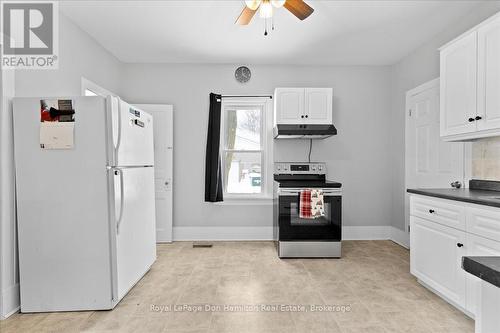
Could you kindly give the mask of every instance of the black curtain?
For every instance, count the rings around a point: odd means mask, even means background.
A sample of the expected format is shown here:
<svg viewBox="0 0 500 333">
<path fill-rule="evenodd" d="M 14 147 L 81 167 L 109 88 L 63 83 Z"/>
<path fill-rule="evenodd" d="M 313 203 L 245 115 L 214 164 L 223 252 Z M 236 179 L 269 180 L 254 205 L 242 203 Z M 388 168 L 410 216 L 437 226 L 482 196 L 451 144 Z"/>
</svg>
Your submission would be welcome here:
<svg viewBox="0 0 500 333">
<path fill-rule="evenodd" d="M 210 98 L 209 119 L 206 152 L 205 185 L 205 202 L 216 202 L 223 201 L 222 176 L 220 152 L 220 138 L 221 116 L 221 95 L 211 93 Z"/>
</svg>

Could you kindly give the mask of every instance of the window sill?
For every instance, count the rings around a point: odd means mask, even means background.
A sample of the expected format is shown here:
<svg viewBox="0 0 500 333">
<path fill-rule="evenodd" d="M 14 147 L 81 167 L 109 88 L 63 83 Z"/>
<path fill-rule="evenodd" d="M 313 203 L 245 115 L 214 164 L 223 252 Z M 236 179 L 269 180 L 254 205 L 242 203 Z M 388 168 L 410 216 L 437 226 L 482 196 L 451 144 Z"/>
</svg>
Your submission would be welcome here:
<svg viewBox="0 0 500 333">
<path fill-rule="evenodd" d="M 252 205 L 260 205 L 258 206 L 267 205 L 273 205 L 273 198 L 271 197 L 258 197 L 260 198 L 244 197 L 240 198 L 236 197 L 227 197 L 229 198 L 224 198 L 224 201 L 214 203 L 215 205 L 219 205 L 223 206 L 228 205 L 239 205 L 243 206 Z"/>
</svg>

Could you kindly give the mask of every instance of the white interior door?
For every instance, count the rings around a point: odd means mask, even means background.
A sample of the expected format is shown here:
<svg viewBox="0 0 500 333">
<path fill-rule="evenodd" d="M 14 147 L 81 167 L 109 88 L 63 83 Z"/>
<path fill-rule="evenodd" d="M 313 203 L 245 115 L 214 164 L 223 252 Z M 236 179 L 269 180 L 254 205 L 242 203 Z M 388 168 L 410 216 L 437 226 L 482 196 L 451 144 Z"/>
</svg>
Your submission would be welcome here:
<svg viewBox="0 0 500 333">
<path fill-rule="evenodd" d="M 446 142 L 440 138 L 439 80 L 439 78 L 407 92 L 406 105 L 406 188 L 448 188 L 452 182 L 459 181 L 463 183 L 464 179 L 464 143 Z M 405 202 L 405 211 L 406 229 L 408 232 L 409 220 L 409 199 L 407 194 Z"/>
<path fill-rule="evenodd" d="M 173 109 L 172 105 L 137 104 L 137 106 L 152 115 L 154 120 L 154 143 L 155 165 L 155 181 L 156 203 L 156 234 L 157 242 L 172 242 L 173 210 L 173 115 Z"/>
</svg>

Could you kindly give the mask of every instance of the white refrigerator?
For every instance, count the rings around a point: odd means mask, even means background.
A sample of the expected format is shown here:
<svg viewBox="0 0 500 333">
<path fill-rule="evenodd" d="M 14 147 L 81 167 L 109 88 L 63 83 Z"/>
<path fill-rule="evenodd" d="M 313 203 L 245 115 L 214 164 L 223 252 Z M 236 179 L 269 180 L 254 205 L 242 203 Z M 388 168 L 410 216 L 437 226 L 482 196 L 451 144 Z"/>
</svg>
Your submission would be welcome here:
<svg viewBox="0 0 500 333">
<path fill-rule="evenodd" d="M 112 309 L 145 274 L 156 260 L 153 122 L 151 115 L 116 98 L 116 97 L 15 98 L 13 104 L 19 253 L 21 312 L 43 312 Z"/>
</svg>

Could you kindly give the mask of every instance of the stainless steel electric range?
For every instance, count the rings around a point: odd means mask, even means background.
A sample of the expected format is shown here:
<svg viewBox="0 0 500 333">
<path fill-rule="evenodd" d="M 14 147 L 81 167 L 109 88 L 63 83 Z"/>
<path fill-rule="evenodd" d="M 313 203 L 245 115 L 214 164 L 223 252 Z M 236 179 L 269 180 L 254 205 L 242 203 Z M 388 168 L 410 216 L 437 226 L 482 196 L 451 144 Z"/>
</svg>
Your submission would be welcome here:
<svg viewBox="0 0 500 333">
<path fill-rule="evenodd" d="M 279 162 L 274 164 L 274 236 L 280 258 L 341 258 L 342 222 L 342 196 L 340 183 L 326 180 L 326 163 L 289 163 Z M 324 215 L 313 219 L 300 218 L 300 192 L 305 189 L 318 189 L 323 191 Z"/>
</svg>

